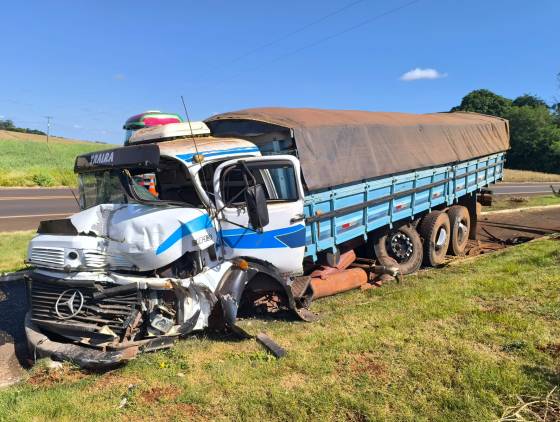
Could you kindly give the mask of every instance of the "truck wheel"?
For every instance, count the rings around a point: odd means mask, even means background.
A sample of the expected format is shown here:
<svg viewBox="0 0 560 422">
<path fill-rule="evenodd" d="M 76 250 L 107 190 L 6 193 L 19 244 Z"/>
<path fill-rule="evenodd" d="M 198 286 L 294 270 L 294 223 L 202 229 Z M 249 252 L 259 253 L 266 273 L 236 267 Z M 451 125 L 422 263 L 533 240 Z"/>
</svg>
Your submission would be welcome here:
<svg viewBox="0 0 560 422">
<path fill-rule="evenodd" d="M 381 265 L 394 266 L 396 261 L 401 274 L 410 274 L 417 271 L 420 267 L 422 262 L 422 243 L 418 232 L 412 227 L 408 225 L 403 226 L 392 230 L 385 235 L 378 238 L 374 243 L 374 250 L 377 258 Z"/>
<path fill-rule="evenodd" d="M 450 223 L 448 215 L 444 212 L 438 211 L 433 211 L 425 216 L 419 224 L 419 232 L 423 239 L 423 248 L 424 256 L 423 261 L 425 265 L 435 267 L 443 264 L 450 240 Z"/>
<path fill-rule="evenodd" d="M 450 221 L 451 233 L 449 248 L 450 254 L 458 256 L 463 254 L 467 245 L 470 231 L 470 216 L 467 208 L 459 205 L 455 205 L 450 207 L 447 213 Z"/>
</svg>

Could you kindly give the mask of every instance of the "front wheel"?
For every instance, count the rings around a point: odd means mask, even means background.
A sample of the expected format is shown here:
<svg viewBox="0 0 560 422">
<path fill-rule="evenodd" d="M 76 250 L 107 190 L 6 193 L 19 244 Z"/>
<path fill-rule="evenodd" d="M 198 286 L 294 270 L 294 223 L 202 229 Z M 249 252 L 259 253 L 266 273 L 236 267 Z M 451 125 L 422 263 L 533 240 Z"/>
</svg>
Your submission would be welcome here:
<svg viewBox="0 0 560 422">
<path fill-rule="evenodd" d="M 414 273 L 420 268 L 423 258 L 422 242 L 418 233 L 414 228 L 408 225 L 403 226 L 392 230 L 385 235 L 378 238 L 374 243 L 374 250 L 377 258 L 381 265 L 393 266 L 396 260 L 400 273 L 404 275 Z"/>
</svg>

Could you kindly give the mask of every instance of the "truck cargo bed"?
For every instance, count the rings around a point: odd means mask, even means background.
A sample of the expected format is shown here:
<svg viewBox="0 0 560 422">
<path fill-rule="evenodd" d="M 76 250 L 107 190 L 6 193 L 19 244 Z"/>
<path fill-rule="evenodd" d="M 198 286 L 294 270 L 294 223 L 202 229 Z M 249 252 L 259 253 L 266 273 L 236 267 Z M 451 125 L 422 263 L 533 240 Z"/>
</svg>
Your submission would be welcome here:
<svg viewBox="0 0 560 422">
<path fill-rule="evenodd" d="M 442 166 L 385 177 L 319 191 L 311 191 L 305 198 L 306 234 L 306 255 L 315 259 L 320 251 L 335 250 L 336 246 L 355 238 L 361 237 L 366 238 L 367 233 L 385 226 L 392 227 L 393 223 L 417 217 L 423 213 L 439 206 L 453 205 L 461 197 L 472 194 L 479 189 L 502 178 L 505 154 L 499 153 L 451 165 Z"/>
</svg>

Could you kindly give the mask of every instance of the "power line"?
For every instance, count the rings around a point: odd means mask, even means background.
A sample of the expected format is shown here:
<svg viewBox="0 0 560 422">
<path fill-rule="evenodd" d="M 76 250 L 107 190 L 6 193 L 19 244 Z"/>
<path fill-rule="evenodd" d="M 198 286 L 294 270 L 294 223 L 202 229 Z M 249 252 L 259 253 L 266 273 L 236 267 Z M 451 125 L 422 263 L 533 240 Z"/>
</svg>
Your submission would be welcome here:
<svg viewBox="0 0 560 422">
<path fill-rule="evenodd" d="M 382 18 L 400 11 L 413 5 L 420 2 L 422 0 L 412 0 L 401 5 L 384 12 L 371 17 L 345 29 L 324 37 L 286 53 L 280 55 L 268 61 L 260 63 L 260 64 L 252 68 L 241 71 L 215 84 L 216 87 L 225 82 L 238 77 L 248 72 L 251 72 L 257 70 L 291 56 L 335 38 L 357 29 Z"/>
<path fill-rule="evenodd" d="M 362 3 L 366 0 L 356 0 L 340 8 L 321 17 L 316 20 L 302 26 L 277 38 L 271 41 L 254 48 L 239 56 L 225 63 L 220 63 L 221 68 L 222 66 L 234 63 L 255 53 L 259 51 L 274 45 L 299 33 L 326 20 L 343 12 L 360 3 Z"/>
</svg>

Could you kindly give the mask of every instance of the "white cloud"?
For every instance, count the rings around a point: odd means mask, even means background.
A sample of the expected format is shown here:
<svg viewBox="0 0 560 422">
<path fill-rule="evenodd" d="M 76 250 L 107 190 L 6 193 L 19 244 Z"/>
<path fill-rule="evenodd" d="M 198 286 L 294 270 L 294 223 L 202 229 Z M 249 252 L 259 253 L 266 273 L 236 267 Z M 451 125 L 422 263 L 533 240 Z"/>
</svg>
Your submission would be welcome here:
<svg viewBox="0 0 560 422">
<path fill-rule="evenodd" d="M 124 74 L 120 73 L 116 74 L 112 77 L 116 80 L 125 80 L 126 78 Z"/>
<path fill-rule="evenodd" d="M 426 79 L 430 80 L 443 78 L 447 77 L 447 73 L 441 73 L 435 69 L 429 68 L 421 69 L 423 68 L 415 68 L 403 74 L 400 78 L 403 81 L 410 81 Z"/>
<path fill-rule="evenodd" d="M 0 115 L 0 119 L 4 119 L 6 117 L 4 115 Z"/>
<path fill-rule="evenodd" d="M 83 127 L 81 125 L 75 124 L 72 126 L 76 129 L 82 129 Z"/>
</svg>

